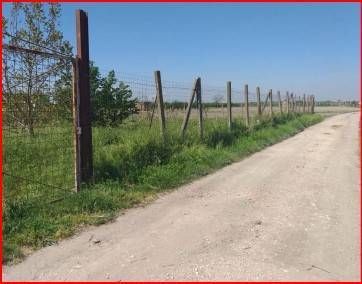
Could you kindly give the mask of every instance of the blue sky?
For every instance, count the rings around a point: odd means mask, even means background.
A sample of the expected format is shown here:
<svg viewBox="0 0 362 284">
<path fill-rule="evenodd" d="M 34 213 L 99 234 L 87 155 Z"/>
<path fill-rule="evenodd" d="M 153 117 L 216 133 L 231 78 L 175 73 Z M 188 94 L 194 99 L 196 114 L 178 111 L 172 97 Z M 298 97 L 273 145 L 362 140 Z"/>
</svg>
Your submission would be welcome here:
<svg viewBox="0 0 362 284">
<path fill-rule="evenodd" d="M 314 94 L 320 99 L 359 99 L 359 69 L 360 57 L 359 4 L 176 4 L 123 4 L 119 3 L 77 4 L 62 4 L 63 10 L 60 25 L 66 39 L 75 42 L 75 9 L 85 9 L 89 16 L 90 46 L 90 56 L 103 71 L 114 69 L 120 72 L 152 76 L 154 70 L 159 69 L 170 80 L 190 82 L 195 76 L 200 76 L 205 84 L 224 86 L 226 81 L 231 80 L 234 88 L 240 88 L 247 83 L 252 91 L 257 85 L 266 90 L 269 89 Z"/>
</svg>

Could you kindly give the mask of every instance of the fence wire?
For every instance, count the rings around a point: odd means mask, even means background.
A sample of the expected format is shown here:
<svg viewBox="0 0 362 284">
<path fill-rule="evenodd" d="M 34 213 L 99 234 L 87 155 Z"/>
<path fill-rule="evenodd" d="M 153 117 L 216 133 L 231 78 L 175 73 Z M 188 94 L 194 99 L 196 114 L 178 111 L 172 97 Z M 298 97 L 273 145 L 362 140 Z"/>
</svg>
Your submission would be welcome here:
<svg viewBox="0 0 362 284">
<path fill-rule="evenodd" d="M 33 198 L 38 197 L 42 199 L 53 198 L 74 188 L 74 157 L 72 111 L 71 59 L 60 54 L 53 54 L 43 47 L 29 42 L 24 43 L 14 36 L 5 34 L 3 41 L 2 57 L 3 149 L 3 170 L 5 201 L 9 201 L 19 198 Z"/>
<path fill-rule="evenodd" d="M 158 119 L 158 115 L 156 101 L 156 85 L 153 77 L 149 76 L 139 76 L 134 74 L 120 73 L 116 73 L 118 79 L 128 86 L 133 98 L 137 99 L 137 107 L 138 111 L 131 117 L 140 119 L 153 120 Z M 166 122 L 177 120 L 181 120 L 185 117 L 186 110 L 193 88 L 193 81 L 185 82 L 172 81 L 162 77 L 162 89 Z M 212 86 L 202 83 L 202 95 L 203 115 L 205 119 L 227 119 L 227 105 L 226 86 Z M 246 117 L 246 108 L 244 88 L 235 88 L 232 86 L 231 100 L 232 106 L 232 117 L 241 121 L 245 121 Z M 256 86 L 253 91 L 249 86 L 248 98 L 249 114 L 250 119 L 254 119 L 258 116 L 257 107 L 257 99 Z M 260 103 L 264 115 L 270 115 L 270 102 L 268 98 L 268 92 L 260 91 Z M 280 112 L 278 96 L 274 92 L 272 106 L 275 113 Z M 198 116 L 195 100 L 191 113 L 191 120 L 196 119 Z M 286 101 L 286 96 L 281 94 L 282 111 L 287 112 Z"/>
<path fill-rule="evenodd" d="M 52 199 L 72 191 L 75 185 L 75 156 L 72 96 L 73 87 L 72 78 L 72 58 L 60 53 L 54 53 L 53 49 L 31 43 L 6 34 L 3 49 L 3 74 L 2 78 L 3 104 L 3 153 L 4 168 L 3 172 L 6 201 L 16 198 L 33 197 Z M 153 76 L 141 76 L 133 74 L 108 72 L 106 78 L 100 79 L 90 78 L 91 115 L 93 130 L 94 173 L 96 177 L 107 178 L 107 176 L 120 177 L 127 172 L 127 162 L 122 162 L 128 154 L 127 143 L 133 140 L 160 133 L 154 129 L 159 129 L 159 112 L 156 100 L 156 84 Z M 187 109 L 196 81 L 182 82 L 168 80 L 167 76 L 162 78 L 163 105 L 167 129 L 172 129 L 173 133 L 179 134 L 185 118 Z M 214 86 L 206 84 L 201 81 L 202 116 L 206 126 L 205 133 L 215 121 L 217 126 L 227 125 L 228 113 L 227 90 L 226 86 Z M 248 109 L 251 126 L 259 118 L 257 104 L 257 91 L 249 86 L 247 105 L 244 88 L 231 86 L 231 105 L 233 121 L 245 124 Z M 191 107 L 191 113 L 187 131 L 193 131 L 195 135 L 189 135 L 188 140 L 197 137 L 200 114 L 196 94 Z M 119 161 L 117 168 L 107 165 L 107 156 L 112 155 L 112 147 L 124 147 L 123 156 L 118 157 Z M 260 107 L 264 116 L 271 116 L 270 98 L 265 90 L 260 92 Z M 273 94 L 272 113 L 281 112 L 277 94 Z M 287 110 L 285 96 L 281 96 L 282 112 Z M 295 111 L 300 110 L 300 104 L 294 104 Z M 142 132 L 138 137 L 136 132 Z"/>
</svg>

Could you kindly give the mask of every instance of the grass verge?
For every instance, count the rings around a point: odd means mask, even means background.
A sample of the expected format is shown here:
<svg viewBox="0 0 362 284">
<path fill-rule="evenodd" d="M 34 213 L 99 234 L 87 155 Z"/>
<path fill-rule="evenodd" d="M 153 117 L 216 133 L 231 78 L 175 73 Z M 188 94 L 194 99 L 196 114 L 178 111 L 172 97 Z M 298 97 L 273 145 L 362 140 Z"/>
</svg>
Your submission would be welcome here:
<svg viewBox="0 0 362 284">
<path fill-rule="evenodd" d="M 214 122 L 205 121 L 205 137 L 201 142 L 197 134 L 197 127 L 190 128 L 187 139 L 181 141 L 178 135 L 179 125 L 168 125 L 169 135 L 165 142 L 161 140 L 155 131 L 145 135 L 146 125 L 133 129 L 94 129 L 94 137 L 95 183 L 86 187 L 80 193 L 72 194 L 68 193 L 58 200 L 40 200 L 36 198 L 16 198 L 12 200 L 8 200 L 3 208 L 3 263 L 14 263 L 19 261 L 33 250 L 56 243 L 58 240 L 71 236 L 86 225 L 98 225 L 109 221 L 116 217 L 120 211 L 154 199 L 159 193 L 176 187 L 240 159 L 293 135 L 322 120 L 320 115 L 303 114 L 290 116 L 279 116 L 271 120 L 260 121 L 248 130 L 242 123 L 235 123 L 233 132 L 228 130 L 224 121 Z"/>
</svg>

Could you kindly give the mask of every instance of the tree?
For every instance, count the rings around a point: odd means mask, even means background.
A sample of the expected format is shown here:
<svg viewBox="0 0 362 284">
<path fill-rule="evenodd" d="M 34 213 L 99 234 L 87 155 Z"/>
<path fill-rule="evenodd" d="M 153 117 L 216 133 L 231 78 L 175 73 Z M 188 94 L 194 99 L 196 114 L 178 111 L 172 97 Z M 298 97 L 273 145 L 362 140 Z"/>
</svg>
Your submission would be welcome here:
<svg viewBox="0 0 362 284">
<path fill-rule="evenodd" d="M 70 62 L 54 58 L 45 58 L 44 56 L 29 52 L 7 51 L 3 53 L 3 96 L 5 112 L 5 119 L 14 121 L 20 126 L 26 129 L 30 134 L 34 134 L 34 127 L 44 121 L 48 121 L 53 109 L 63 103 L 56 95 L 54 83 L 54 79 L 63 76 L 69 76 L 71 68 Z M 58 28 L 58 22 L 61 11 L 59 4 L 53 3 L 49 4 L 33 3 L 13 3 L 9 19 L 3 18 L 3 28 L 4 42 L 10 45 L 31 50 L 65 54 L 71 56 L 72 50 L 70 43 L 64 40 L 62 33 Z"/>
<path fill-rule="evenodd" d="M 138 99 L 132 99 L 132 92 L 127 85 L 117 79 L 114 71 L 110 71 L 106 77 L 101 76 L 98 68 L 91 62 L 90 71 L 91 99 L 92 113 L 92 119 L 96 124 L 104 126 L 115 126 L 121 123 L 130 115 L 137 112 L 136 104 Z"/>
</svg>

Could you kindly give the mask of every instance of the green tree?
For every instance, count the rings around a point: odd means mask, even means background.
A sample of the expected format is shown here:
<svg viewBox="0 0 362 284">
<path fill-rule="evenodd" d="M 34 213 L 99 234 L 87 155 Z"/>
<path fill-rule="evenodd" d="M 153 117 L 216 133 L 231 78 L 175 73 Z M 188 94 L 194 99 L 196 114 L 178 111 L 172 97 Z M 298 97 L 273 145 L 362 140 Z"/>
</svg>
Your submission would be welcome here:
<svg viewBox="0 0 362 284">
<path fill-rule="evenodd" d="M 137 112 L 136 104 L 138 99 L 132 99 L 132 92 L 127 85 L 117 79 L 114 71 L 110 71 L 106 77 L 101 76 L 98 68 L 91 63 L 90 70 L 91 98 L 92 112 L 92 119 L 95 124 L 106 126 L 115 126 L 120 124 L 130 115 Z"/>
<path fill-rule="evenodd" d="M 20 126 L 26 129 L 30 134 L 34 134 L 34 128 L 43 121 L 49 121 L 49 114 L 53 113 L 53 109 L 64 103 L 56 95 L 54 83 L 54 78 L 69 76 L 71 68 L 70 62 L 53 58 L 44 58 L 44 56 L 28 52 L 16 52 L 7 50 L 3 55 L 3 96 L 5 111 L 5 120 L 15 121 Z M 3 33 L 4 37 L 3 42 L 13 46 L 32 50 L 66 54 L 70 56 L 73 52 L 70 43 L 63 39 L 62 33 L 58 27 L 58 22 L 61 12 L 60 5 L 55 3 L 48 4 L 34 3 L 13 3 L 9 19 L 3 18 Z M 71 102 L 70 97 L 67 101 Z"/>
</svg>

